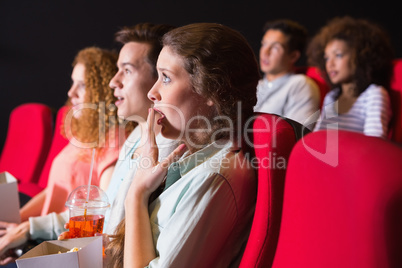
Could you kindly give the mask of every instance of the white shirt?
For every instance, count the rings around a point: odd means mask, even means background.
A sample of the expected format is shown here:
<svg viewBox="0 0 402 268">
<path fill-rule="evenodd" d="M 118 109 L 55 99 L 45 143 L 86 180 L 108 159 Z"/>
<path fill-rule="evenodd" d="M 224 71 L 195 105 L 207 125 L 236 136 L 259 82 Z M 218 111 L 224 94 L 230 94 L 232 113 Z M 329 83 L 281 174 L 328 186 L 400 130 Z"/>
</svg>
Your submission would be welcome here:
<svg viewBox="0 0 402 268">
<path fill-rule="evenodd" d="M 315 127 L 314 131 L 325 129 L 339 129 L 362 133 L 368 136 L 374 136 L 386 138 L 388 134 L 388 128 L 391 117 L 391 107 L 389 95 L 383 87 L 372 84 L 360 94 L 356 101 L 347 113 L 341 114 L 337 114 L 337 108 L 338 102 L 335 98 L 337 90 L 332 90 L 325 96 L 322 110 L 320 118 Z"/>
<path fill-rule="evenodd" d="M 271 113 L 286 117 L 296 121 L 312 129 L 309 122 L 308 118 L 320 109 L 320 92 L 316 83 L 310 78 L 305 75 L 289 73 L 272 81 L 270 81 L 265 77 L 259 81 L 257 88 L 257 103 L 254 108 L 255 112 Z"/>
</svg>

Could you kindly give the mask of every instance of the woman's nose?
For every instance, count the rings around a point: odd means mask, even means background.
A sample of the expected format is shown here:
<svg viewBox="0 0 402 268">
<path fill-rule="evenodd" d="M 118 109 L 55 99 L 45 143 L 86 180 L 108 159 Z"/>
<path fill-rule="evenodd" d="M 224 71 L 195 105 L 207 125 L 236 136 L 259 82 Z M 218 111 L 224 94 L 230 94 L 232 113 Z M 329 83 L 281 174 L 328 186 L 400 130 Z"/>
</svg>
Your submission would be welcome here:
<svg viewBox="0 0 402 268">
<path fill-rule="evenodd" d="M 76 88 L 78 88 L 74 85 L 72 85 L 67 94 L 69 95 L 67 96 L 71 98 L 74 97 L 76 94 Z"/>
<path fill-rule="evenodd" d="M 161 100 L 161 97 L 156 87 L 156 83 L 147 94 L 148 99 L 149 99 L 153 102 L 157 102 Z"/>
</svg>

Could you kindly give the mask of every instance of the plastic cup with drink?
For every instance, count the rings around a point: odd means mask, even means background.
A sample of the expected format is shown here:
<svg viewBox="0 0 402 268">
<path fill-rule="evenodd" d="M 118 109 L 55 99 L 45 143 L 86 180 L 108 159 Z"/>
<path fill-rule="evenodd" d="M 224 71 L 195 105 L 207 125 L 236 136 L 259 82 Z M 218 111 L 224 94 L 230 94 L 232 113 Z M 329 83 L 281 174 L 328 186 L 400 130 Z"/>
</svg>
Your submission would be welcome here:
<svg viewBox="0 0 402 268">
<path fill-rule="evenodd" d="M 102 234 L 103 230 L 105 213 L 110 206 L 106 193 L 101 189 L 94 185 L 84 185 L 78 187 L 71 192 L 65 206 L 69 208 L 69 228 L 70 238 L 87 237 L 95 236 L 97 234 Z"/>
</svg>

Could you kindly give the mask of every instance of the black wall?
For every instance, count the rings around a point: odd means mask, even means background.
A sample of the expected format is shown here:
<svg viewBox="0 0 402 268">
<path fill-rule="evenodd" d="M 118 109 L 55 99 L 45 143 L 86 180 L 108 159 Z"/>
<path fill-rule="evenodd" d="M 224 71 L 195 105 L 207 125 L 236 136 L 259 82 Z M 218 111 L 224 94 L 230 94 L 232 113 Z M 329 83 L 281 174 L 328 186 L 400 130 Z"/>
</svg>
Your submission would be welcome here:
<svg viewBox="0 0 402 268">
<path fill-rule="evenodd" d="M 400 34 L 400 10 L 390 0 L 371 3 L 361 0 L 341 0 L 330 3 L 315 0 L 243 1 L 192 1 L 186 0 L 174 1 L 152 0 L 137 1 L 99 0 L 18 0 L 0 0 L 0 150 L 7 134 L 8 117 L 12 109 L 20 104 L 28 102 L 39 102 L 47 104 L 57 109 L 65 102 L 70 84 L 71 63 L 78 50 L 93 45 L 109 48 L 117 48 L 113 41 L 113 35 L 120 27 L 141 22 L 166 23 L 178 26 L 194 22 L 218 22 L 232 27 L 243 33 L 257 54 L 262 33 L 261 28 L 266 20 L 281 18 L 288 18 L 296 20 L 305 25 L 312 36 L 331 17 L 346 15 L 369 19 L 378 23 L 388 30 L 396 51 L 396 57 L 402 57 L 402 38 Z"/>
</svg>

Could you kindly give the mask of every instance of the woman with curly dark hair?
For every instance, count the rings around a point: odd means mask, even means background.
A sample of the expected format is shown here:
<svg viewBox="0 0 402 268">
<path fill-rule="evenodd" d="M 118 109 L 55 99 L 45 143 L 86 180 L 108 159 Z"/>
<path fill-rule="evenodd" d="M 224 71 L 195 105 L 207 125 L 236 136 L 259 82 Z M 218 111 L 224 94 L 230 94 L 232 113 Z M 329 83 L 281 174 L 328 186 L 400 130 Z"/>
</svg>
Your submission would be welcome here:
<svg viewBox="0 0 402 268">
<path fill-rule="evenodd" d="M 378 25 L 365 19 L 359 19 L 347 16 L 333 18 L 315 35 L 309 45 L 307 52 L 309 64 L 316 66 L 325 72 L 326 78 L 332 89 L 325 97 L 320 118 L 317 123 L 314 131 L 334 127 L 340 129 L 364 133 L 366 135 L 386 138 L 388 133 L 388 127 L 391 115 L 390 99 L 387 90 L 389 88 L 392 72 L 393 49 L 387 32 Z"/>
</svg>

